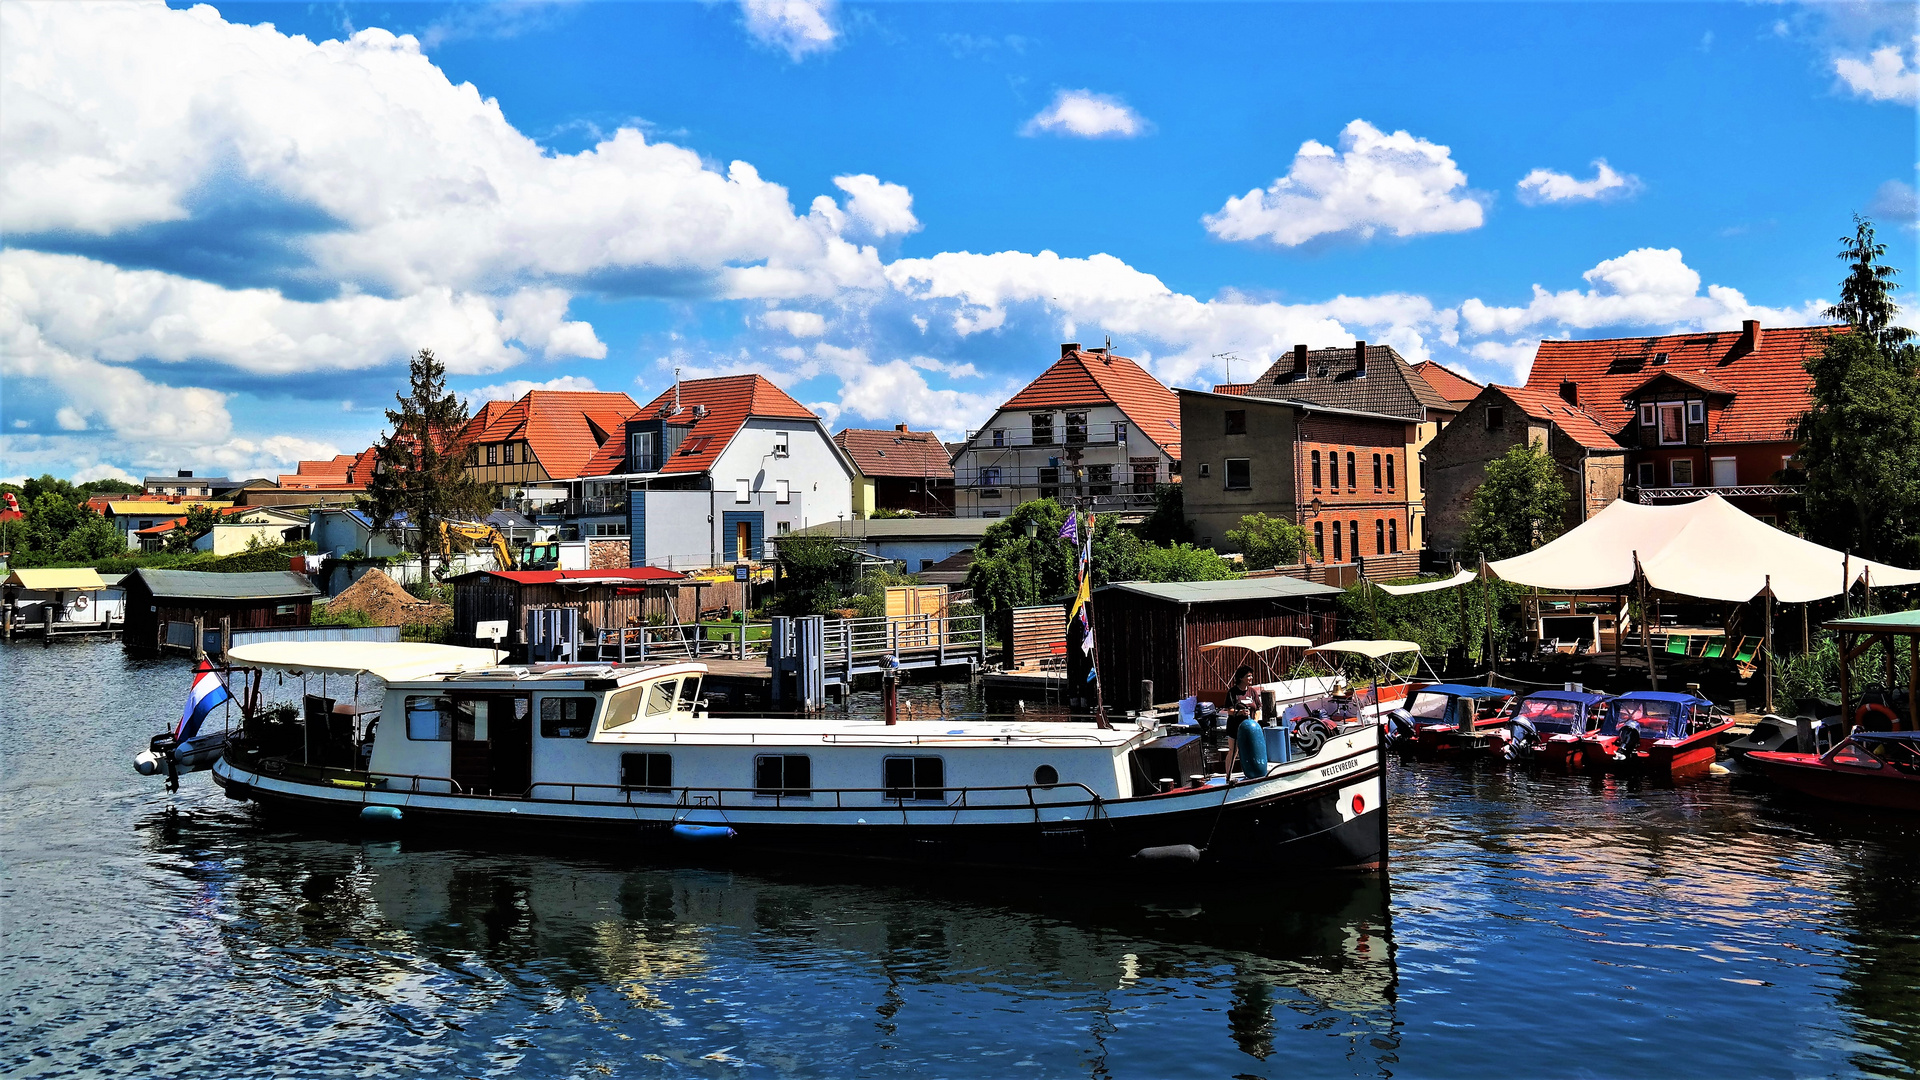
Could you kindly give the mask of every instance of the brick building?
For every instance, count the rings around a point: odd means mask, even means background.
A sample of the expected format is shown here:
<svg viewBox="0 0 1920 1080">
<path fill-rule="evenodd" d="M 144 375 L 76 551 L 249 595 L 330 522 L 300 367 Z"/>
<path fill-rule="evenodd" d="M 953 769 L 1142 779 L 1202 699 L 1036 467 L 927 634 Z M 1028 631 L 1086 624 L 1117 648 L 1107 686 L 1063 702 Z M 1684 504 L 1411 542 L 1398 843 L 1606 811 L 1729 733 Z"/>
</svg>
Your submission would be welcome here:
<svg viewBox="0 0 1920 1080">
<path fill-rule="evenodd" d="M 1294 521 L 1311 533 L 1321 561 L 1338 562 L 1415 550 L 1414 492 L 1408 465 L 1414 422 L 1406 418 L 1251 395 L 1212 393 L 1177 389 L 1186 458 L 1183 486 L 1185 509 L 1203 546 L 1225 549 L 1225 532 L 1255 512 Z"/>
<path fill-rule="evenodd" d="M 1576 526 L 1619 497 L 1626 480 L 1627 452 L 1594 417 L 1555 394 L 1531 389 L 1490 385 L 1479 391 L 1456 420 L 1447 426 L 1426 448 L 1426 499 L 1430 550 L 1457 551 L 1463 541 L 1473 494 L 1484 480 L 1486 466 L 1519 444 L 1543 445 L 1561 470 L 1562 481 L 1571 495 L 1564 526 Z"/>
</svg>

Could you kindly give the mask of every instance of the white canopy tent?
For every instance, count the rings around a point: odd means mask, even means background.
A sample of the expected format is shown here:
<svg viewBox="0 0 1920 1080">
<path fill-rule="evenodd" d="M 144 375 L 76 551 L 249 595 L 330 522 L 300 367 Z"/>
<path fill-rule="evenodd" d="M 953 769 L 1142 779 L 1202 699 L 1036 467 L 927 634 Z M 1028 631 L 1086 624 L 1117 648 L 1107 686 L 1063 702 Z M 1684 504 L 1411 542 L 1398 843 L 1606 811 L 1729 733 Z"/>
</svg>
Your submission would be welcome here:
<svg viewBox="0 0 1920 1080">
<path fill-rule="evenodd" d="M 1865 576 L 1872 586 L 1920 584 L 1920 572 L 1861 559 L 1788 534 L 1739 510 L 1712 493 L 1699 500 L 1670 506 L 1649 506 L 1618 500 L 1576 528 L 1532 552 L 1487 564 L 1490 571 L 1502 579 L 1540 588 L 1572 592 L 1619 588 L 1635 582 L 1637 566 L 1651 588 L 1680 595 L 1742 603 L 1770 589 L 1776 601 L 1800 603 L 1841 594 Z"/>
<path fill-rule="evenodd" d="M 403 682 L 443 673 L 488 669 L 497 665 L 499 654 L 493 651 L 427 643 L 381 642 L 306 642 L 278 641 L 239 646 L 230 651 L 230 660 L 237 665 L 277 668 L 297 674 L 371 675 L 385 682 Z"/>
</svg>

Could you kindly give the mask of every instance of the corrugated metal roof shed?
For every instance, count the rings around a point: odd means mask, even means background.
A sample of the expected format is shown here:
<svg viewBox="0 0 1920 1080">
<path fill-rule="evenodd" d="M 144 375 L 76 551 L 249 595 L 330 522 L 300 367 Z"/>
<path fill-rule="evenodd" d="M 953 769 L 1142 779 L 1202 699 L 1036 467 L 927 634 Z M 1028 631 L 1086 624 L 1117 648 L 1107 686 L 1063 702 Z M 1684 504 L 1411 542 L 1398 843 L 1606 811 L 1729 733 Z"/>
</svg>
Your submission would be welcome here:
<svg viewBox="0 0 1920 1080">
<path fill-rule="evenodd" d="M 170 599 L 247 600 L 289 599 L 318 596 L 320 592 L 306 576 L 288 571 L 274 571 L 234 574 L 143 568 L 134 572 L 154 597 Z"/>
</svg>

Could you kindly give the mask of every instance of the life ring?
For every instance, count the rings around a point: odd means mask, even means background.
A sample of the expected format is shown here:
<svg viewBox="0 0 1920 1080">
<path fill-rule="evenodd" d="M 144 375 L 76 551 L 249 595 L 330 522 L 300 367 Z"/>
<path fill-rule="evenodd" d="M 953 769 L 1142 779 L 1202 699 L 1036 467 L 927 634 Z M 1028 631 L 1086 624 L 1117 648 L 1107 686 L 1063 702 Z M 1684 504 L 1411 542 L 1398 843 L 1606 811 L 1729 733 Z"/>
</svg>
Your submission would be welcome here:
<svg viewBox="0 0 1920 1080">
<path fill-rule="evenodd" d="M 1890 731 L 1897 730 L 1899 726 L 1899 717 L 1890 707 L 1876 703 L 1862 705 L 1856 710 L 1855 723 L 1861 728 L 1868 731 Z M 1880 717 L 1882 722 L 1877 724 L 1866 720 L 1868 716 Z"/>
<path fill-rule="evenodd" d="M 69 606 L 71 610 L 78 611 L 84 611 L 89 605 L 89 599 L 84 593 L 79 595 L 73 600 Z"/>
</svg>

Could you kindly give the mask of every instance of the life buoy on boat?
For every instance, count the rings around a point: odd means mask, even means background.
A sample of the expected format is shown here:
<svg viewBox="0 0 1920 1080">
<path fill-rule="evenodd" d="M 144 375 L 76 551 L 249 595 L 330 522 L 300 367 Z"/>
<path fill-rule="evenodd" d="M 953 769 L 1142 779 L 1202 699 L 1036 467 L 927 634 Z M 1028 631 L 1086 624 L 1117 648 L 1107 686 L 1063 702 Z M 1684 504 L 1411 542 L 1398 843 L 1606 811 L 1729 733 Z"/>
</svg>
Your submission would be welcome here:
<svg viewBox="0 0 1920 1080">
<path fill-rule="evenodd" d="M 1899 726 L 1899 717 L 1890 707 L 1876 703 L 1862 705 L 1856 710 L 1855 721 L 1860 728 L 1869 731 L 1888 731 L 1897 730 Z M 1876 717 L 1878 721 L 1869 721 L 1866 717 Z"/>
</svg>

